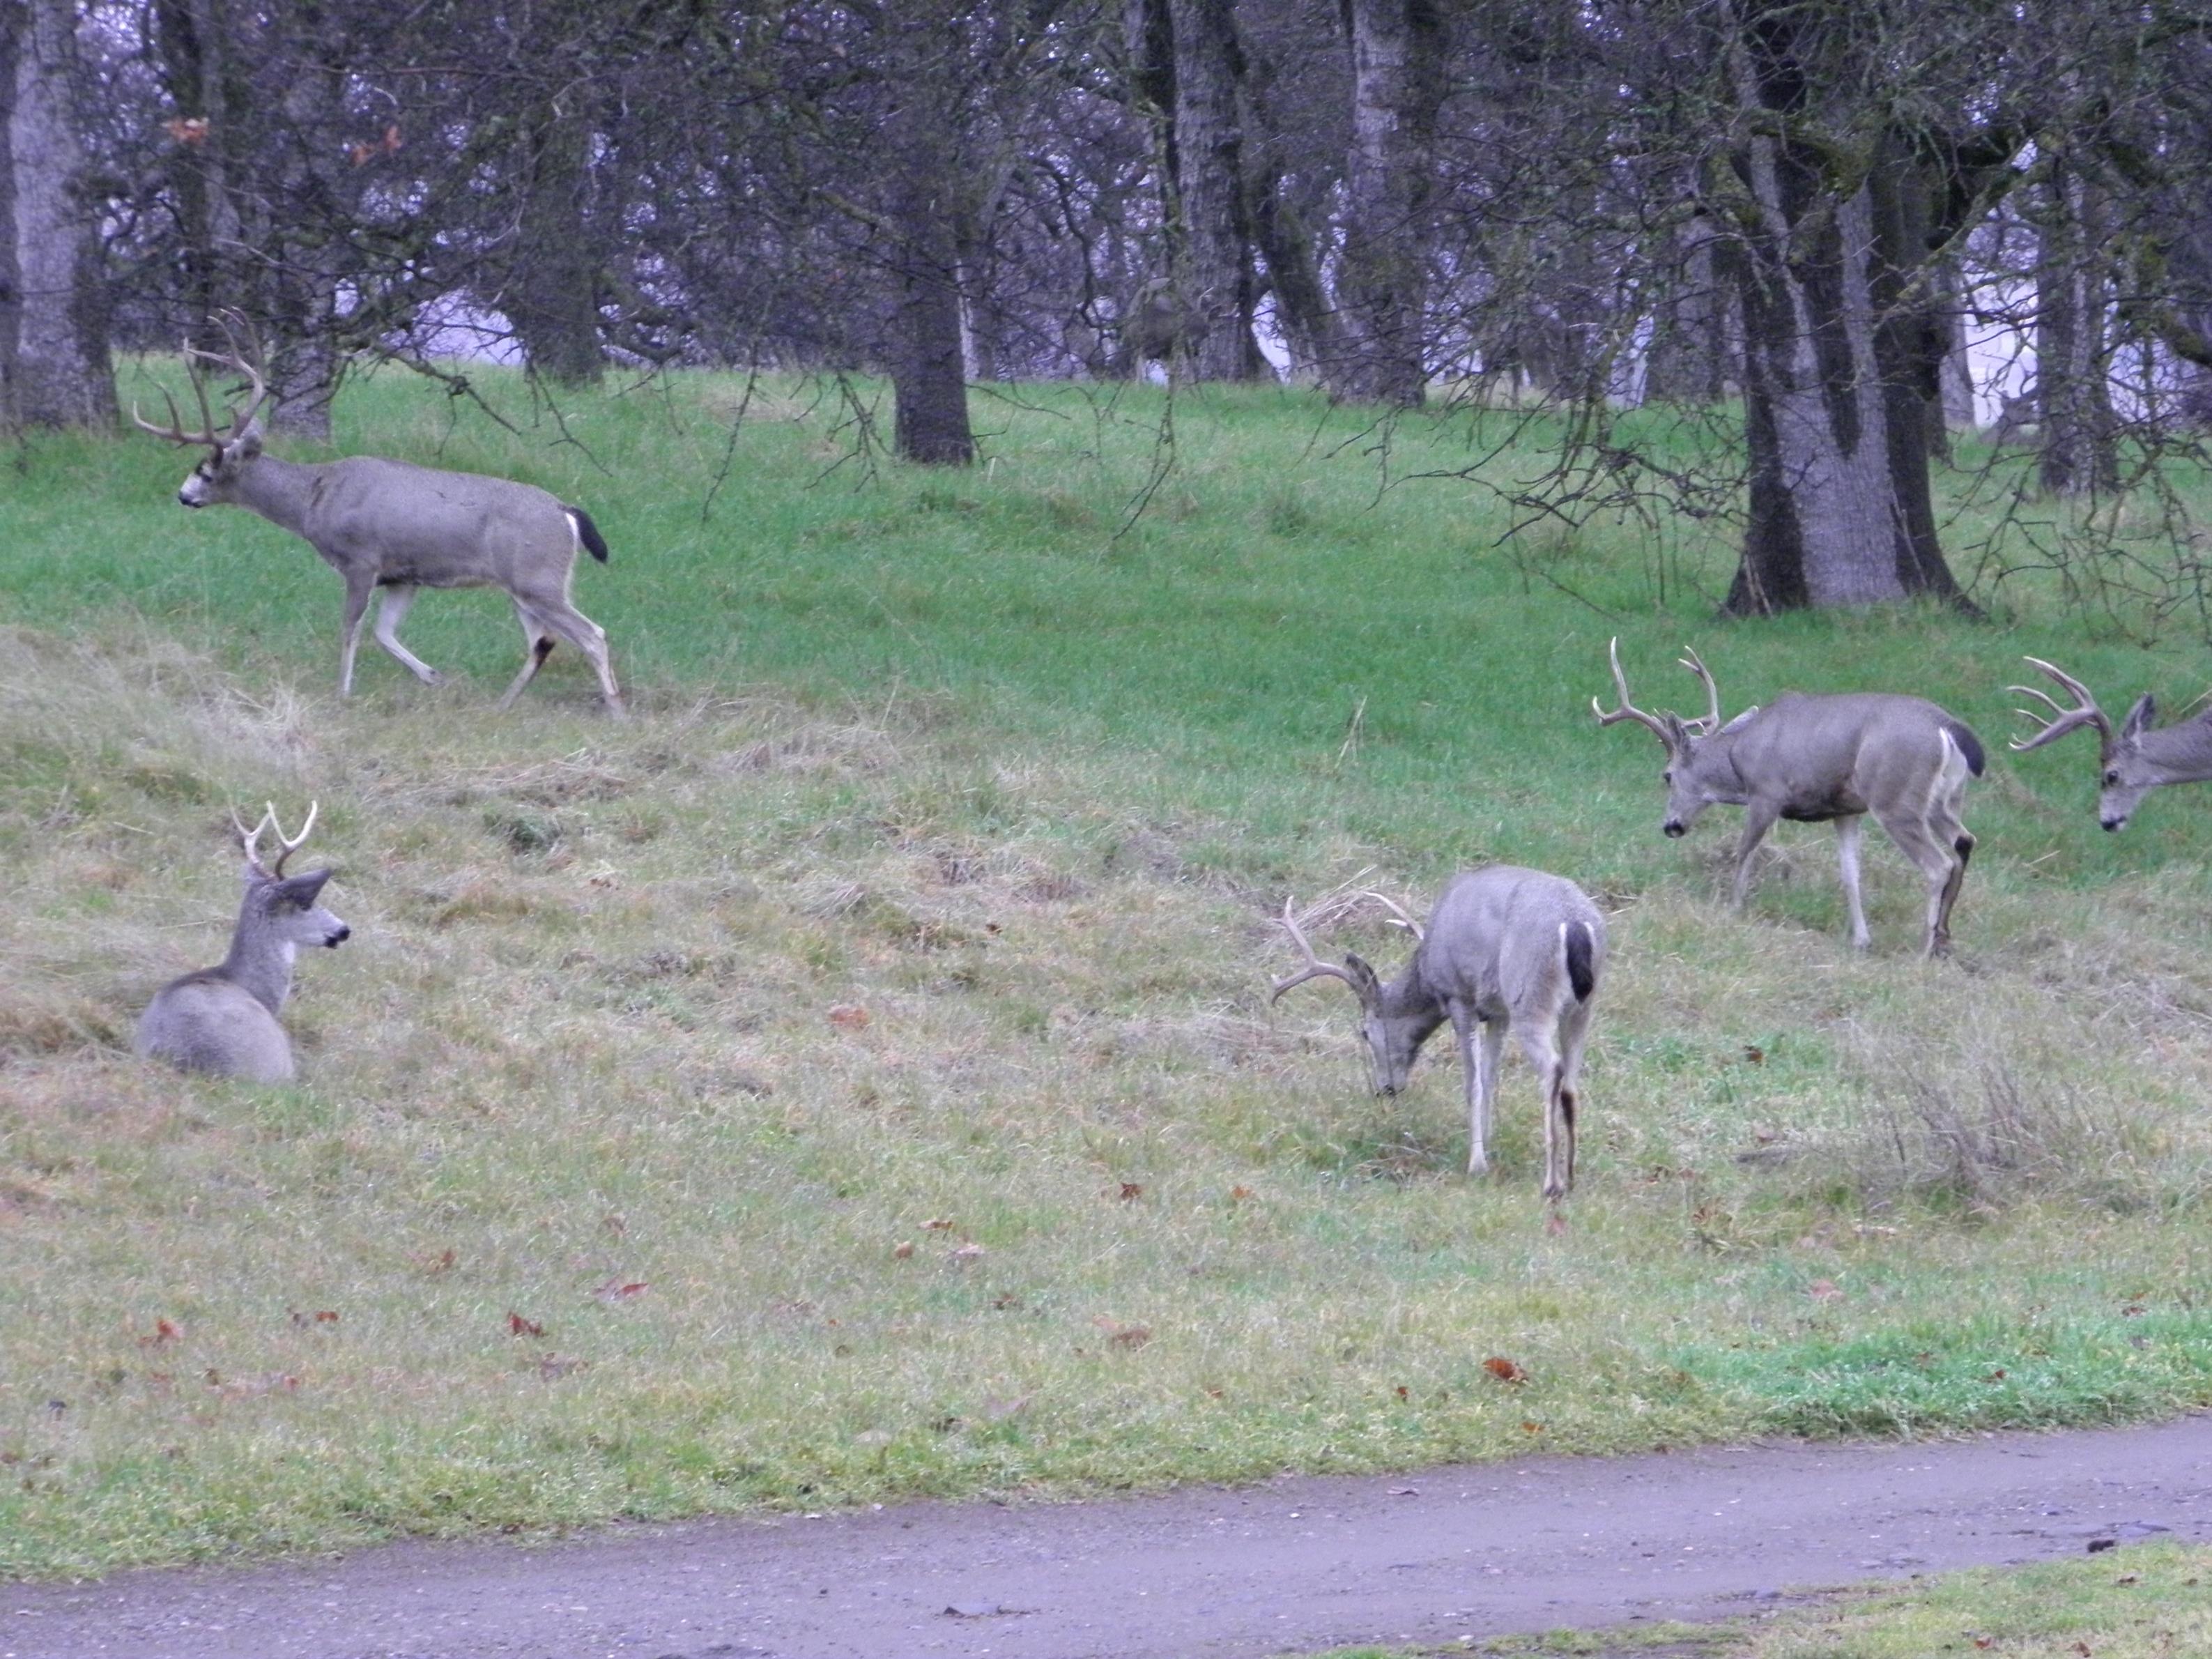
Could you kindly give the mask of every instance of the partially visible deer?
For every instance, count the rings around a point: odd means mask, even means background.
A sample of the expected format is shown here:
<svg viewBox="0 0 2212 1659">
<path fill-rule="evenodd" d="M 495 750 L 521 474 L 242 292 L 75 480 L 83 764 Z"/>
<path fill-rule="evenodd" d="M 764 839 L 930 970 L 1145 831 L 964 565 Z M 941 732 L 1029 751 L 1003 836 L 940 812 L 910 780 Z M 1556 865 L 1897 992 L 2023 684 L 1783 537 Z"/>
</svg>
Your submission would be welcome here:
<svg viewBox="0 0 2212 1659">
<path fill-rule="evenodd" d="M 295 953 L 301 945 L 335 947 L 350 935 L 348 924 L 321 905 L 319 896 L 333 872 L 326 868 L 287 878 L 283 866 L 312 831 L 319 805 L 312 803 L 299 836 L 285 837 L 271 804 L 251 832 L 233 816 L 245 852 L 245 892 L 228 955 L 219 965 L 181 976 L 158 992 L 137 1024 L 134 1046 L 139 1054 L 167 1061 L 181 1069 L 261 1083 L 284 1083 L 295 1070 L 289 1041 L 277 1018 L 290 990 Z M 262 865 L 258 837 L 272 828 L 283 847 L 272 868 Z"/>
<path fill-rule="evenodd" d="M 1834 822 L 1854 948 L 1864 950 L 1870 941 L 1861 901 L 1860 850 L 1863 816 L 1870 811 L 1928 882 L 1924 951 L 1931 958 L 1948 951 L 1950 915 L 1976 842 L 1959 817 L 1966 782 L 1984 771 L 1984 750 L 1972 729 L 1931 701 L 1908 696 L 1875 693 L 1784 694 L 1766 708 L 1753 707 L 1723 724 L 1717 684 L 1696 652 L 1688 649 L 1680 664 L 1698 676 L 1707 692 L 1708 712 L 1696 720 L 1638 709 L 1631 700 L 1613 640 L 1609 659 L 1620 706 L 1610 712 L 1591 699 L 1601 726 L 1632 719 L 1650 730 L 1666 749 L 1668 799 L 1662 830 L 1679 838 L 1709 804 L 1742 805 L 1747 811 L 1736 855 L 1733 900 L 1740 910 L 1746 902 L 1753 855 L 1776 820 Z"/>
<path fill-rule="evenodd" d="M 1439 896 L 1425 930 L 1390 904 L 1417 942 L 1413 957 L 1396 978 L 1385 984 L 1360 957 L 1348 952 L 1340 965 L 1318 959 L 1287 900 L 1280 921 L 1307 961 L 1303 970 L 1273 982 L 1271 1001 L 1297 985 L 1322 975 L 1344 981 L 1360 1000 L 1361 1026 L 1376 1093 L 1392 1097 L 1402 1090 L 1419 1048 L 1449 1018 L 1458 1039 L 1470 1121 L 1469 1175 L 1488 1170 L 1486 1146 L 1499 1058 L 1508 1029 L 1516 1032 L 1546 1098 L 1544 1197 L 1558 1200 L 1571 1188 L 1575 1164 L 1578 1076 L 1606 945 L 1604 918 L 1582 890 L 1563 878 L 1522 867 L 1493 866 L 1454 876 Z"/>
<path fill-rule="evenodd" d="M 579 545 L 605 563 L 609 550 L 587 514 L 534 486 L 482 475 L 425 468 L 382 458 L 358 456 L 321 464 L 296 464 L 266 455 L 258 412 L 269 393 L 233 327 L 229 356 L 186 347 L 186 362 L 200 407 L 201 429 L 187 433 L 169 394 L 169 424 L 159 427 L 131 410 L 137 426 L 170 442 L 209 449 L 177 493 L 185 507 L 238 504 L 308 541 L 345 582 L 340 681 L 341 696 L 351 694 L 356 658 L 371 594 L 384 589 L 374 633 L 377 643 L 421 681 L 435 685 L 443 677 L 403 646 L 396 633 L 420 587 L 497 586 L 508 593 L 526 639 L 526 661 L 496 706 L 506 710 L 534 677 L 559 638 L 571 641 L 591 661 L 609 711 L 619 716 L 623 709 L 602 629 L 574 606 L 569 586 Z M 251 384 L 251 400 L 244 410 L 229 407 L 228 434 L 216 431 L 204 366 L 236 371 Z"/>
<path fill-rule="evenodd" d="M 2041 730 L 2027 739 L 2010 743 L 2012 750 L 2023 751 L 2039 747 L 2086 725 L 2098 732 L 2100 745 L 2100 821 L 2107 832 L 2122 829 L 2148 791 L 2166 785 L 2212 779 L 2212 709 L 2166 727 L 2152 729 L 2157 706 L 2148 692 L 2134 702 L 2117 732 L 2085 685 L 2051 664 L 2032 657 L 2024 659 L 2054 680 L 2076 700 L 2070 708 L 2033 687 L 2014 686 L 2007 689 L 2040 701 L 2053 711 L 2050 719 L 2027 708 L 2018 712 L 2040 723 Z"/>
</svg>

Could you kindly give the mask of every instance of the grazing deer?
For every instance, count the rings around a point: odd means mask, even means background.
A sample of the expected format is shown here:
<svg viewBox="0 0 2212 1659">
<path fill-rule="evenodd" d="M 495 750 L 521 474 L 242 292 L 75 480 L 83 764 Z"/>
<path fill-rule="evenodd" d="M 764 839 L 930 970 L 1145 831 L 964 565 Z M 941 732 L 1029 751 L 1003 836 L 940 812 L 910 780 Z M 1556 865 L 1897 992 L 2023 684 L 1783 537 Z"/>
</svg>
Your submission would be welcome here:
<svg viewBox="0 0 2212 1659">
<path fill-rule="evenodd" d="M 313 803 L 297 837 L 284 836 L 271 804 L 251 832 L 233 817 L 244 848 L 246 890 L 229 952 L 222 964 L 182 976 L 159 991 L 138 1022 L 134 1045 L 138 1054 L 164 1060 L 182 1069 L 263 1083 L 289 1082 L 295 1070 L 289 1041 L 277 1018 L 289 993 L 296 951 L 302 945 L 335 947 L 350 935 L 349 925 L 319 904 L 319 893 L 333 872 L 326 868 L 287 878 L 283 865 L 311 833 L 318 809 Z M 283 847 L 273 869 L 262 866 L 258 837 L 272 828 Z"/>
<path fill-rule="evenodd" d="M 1449 1018 L 1457 1036 L 1470 1119 L 1469 1175 L 1487 1171 L 1486 1146 L 1499 1057 L 1508 1027 L 1516 1031 L 1546 1098 L 1544 1197 L 1558 1200 L 1571 1188 L 1575 1162 L 1577 1079 L 1607 940 L 1603 916 L 1574 883 L 1542 872 L 1496 865 L 1455 876 L 1438 897 L 1425 931 L 1383 898 L 1418 942 L 1413 957 L 1397 977 L 1385 985 L 1364 960 L 1349 952 L 1341 965 L 1318 959 L 1286 900 L 1281 922 L 1306 959 L 1303 970 L 1272 983 L 1271 1002 L 1295 986 L 1322 975 L 1340 979 L 1358 995 L 1376 1092 L 1398 1094 L 1423 1043 Z"/>
<path fill-rule="evenodd" d="M 496 707 L 505 711 L 535 676 L 558 638 L 571 641 L 592 664 L 609 711 L 619 716 L 623 709 L 602 629 L 574 607 L 568 591 L 578 545 L 605 563 L 609 550 L 587 514 L 535 486 L 481 475 L 433 469 L 362 455 L 321 464 L 291 463 L 264 454 L 258 412 L 268 389 L 234 335 L 228 356 L 186 346 L 187 365 L 200 405 L 201 428 L 187 434 L 166 389 L 171 422 L 158 427 L 131 410 L 137 426 L 172 443 L 210 449 L 177 492 L 184 507 L 238 504 L 307 540 L 345 582 L 339 690 L 349 696 L 362 630 L 373 591 L 384 589 L 373 635 L 377 643 L 420 680 L 435 685 L 443 677 L 407 650 L 396 632 L 421 587 L 496 586 L 508 593 L 526 639 L 526 659 Z M 246 409 L 230 408 L 228 435 L 217 434 L 202 365 L 239 371 L 252 385 Z"/>
<path fill-rule="evenodd" d="M 1948 952 L 1949 918 L 1976 842 L 1959 817 L 1966 785 L 1985 769 L 1984 749 L 1970 728 L 1933 702 L 1908 696 L 1871 693 L 1817 695 L 1786 693 L 1764 709 L 1755 705 L 1723 724 L 1714 678 L 1693 650 L 1680 661 L 1702 681 L 1708 696 L 1708 714 L 1695 720 L 1640 710 L 1632 703 L 1614 639 L 1609 658 L 1620 706 L 1609 713 L 1591 699 L 1601 726 L 1632 719 L 1652 732 L 1666 749 L 1668 799 L 1662 829 L 1668 837 L 1680 837 L 1708 804 L 1738 805 L 1747 809 L 1734 876 L 1734 903 L 1744 907 L 1754 854 L 1777 819 L 1834 823 L 1854 948 L 1864 950 L 1870 940 L 1861 901 L 1860 848 L 1863 815 L 1871 812 L 1929 884 L 1924 951 L 1931 957 Z"/>
<path fill-rule="evenodd" d="M 2154 697 L 2146 692 L 2131 706 L 2117 734 L 2086 686 L 2049 662 L 2030 657 L 2023 659 L 2051 678 L 2076 700 L 2070 708 L 2032 686 L 2013 686 L 2007 689 L 2039 700 L 2054 712 L 2050 720 L 2027 708 L 2017 711 L 2042 725 L 2036 735 L 2009 744 L 2014 751 L 2035 749 L 2086 725 L 2098 732 L 2100 745 L 2100 821 L 2107 832 L 2122 829 L 2148 791 L 2166 785 L 2212 779 L 2212 709 L 2161 729 L 2151 729 L 2157 713 Z"/>
</svg>

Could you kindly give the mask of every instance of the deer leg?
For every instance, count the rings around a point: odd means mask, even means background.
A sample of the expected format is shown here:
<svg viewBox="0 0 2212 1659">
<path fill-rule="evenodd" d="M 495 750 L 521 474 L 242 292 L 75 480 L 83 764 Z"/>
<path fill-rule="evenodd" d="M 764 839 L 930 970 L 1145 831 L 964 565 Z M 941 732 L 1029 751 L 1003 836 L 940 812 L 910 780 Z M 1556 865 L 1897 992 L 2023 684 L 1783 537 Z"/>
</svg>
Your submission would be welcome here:
<svg viewBox="0 0 2212 1659">
<path fill-rule="evenodd" d="M 1869 935 L 1863 911 L 1860 862 L 1863 823 L 1862 815 L 1853 814 L 1835 818 L 1841 879 L 1848 906 L 1853 949 L 1863 951 L 1869 947 Z"/>
<path fill-rule="evenodd" d="M 356 654 L 368 604 L 374 587 L 373 579 L 348 579 L 342 634 L 340 691 L 342 698 L 351 696 Z"/>
<path fill-rule="evenodd" d="M 1588 1002 L 1570 1006 L 1560 1021 L 1561 1074 L 1559 1094 L 1559 1117 L 1565 1133 L 1565 1187 L 1571 1191 L 1575 1176 L 1579 1093 L 1579 1074 L 1592 1009 Z"/>
<path fill-rule="evenodd" d="M 1747 901 L 1751 871 L 1757 850 L 1778 816 L 1774 808 L 1754 800 L 1747 805 L 1744 825 L 1737 852 L 1737 861 L 1733 881 L 1733 905 L 1738 911 L 1743 910 Z"/>
<path fill-rule="evenodd" d="M 517 618 L 526 635 L 526 659 L 518 674 L 495 705 L 496 711 L 503 712 L 509 708 L 523 690 L 531 683 L 556 642 L 533 611 L 517 599 L 514 602 Z"/>
<path fill-rule="evenodd" d="M 1540 1021 L 1524 1024 L 1521 1030 L 1522 1048 L 1542 1091 L 1544 1115 L 1545 1172 L 1542 1195 L 1548 1200 L 1565 1197 L 1570 1185 L 1572 1155 L 1572 1129 L 1571 1122 L 1562 1122 L 1565 1066 L 1554 1046 L 1553 1035 Z"/>
<path fill-rule="evenodd" d="M 604 629 L 565 601 L 557 609 L 548 606 L 541 614 L 544 625 L 575 644 L 584 653 L 595 671 L 609 713 L 619 718 L 625 713 L 620 692 L 611 666 Z"/>
<path fill-rule="evenodd" d="M 1455 1015 L 1462 1036 L 1462 1058 L 1467 1078 L 1470 1130 L 1469 1176 L 1488 1172 L 1487 1143 L 1497 1088 L 1498 1070 L 1504 1033 L 1501 1024 L 1480 1018 L 1469 1009 L 1462 1018 Z"/>
<path fill-rule="evenodd" d="M 414 584 L 395 584 L 384 588 L 373 634 L 377 643 L 423 683 L 433 685 L 443 684 L 444 675 L 411 654 L 397 638 L 397 630 L 420 590 Z"/>
<path fill-rule="evenodd" d="M 1928 887 L 1924 954 L 1930 958 L 1947 954 L 1949 944 L 1948 924 L 1949 903 L 1964 876 L 1966 854 L 1942 840 L 1935 826 L 1927 820 L 1899 818 L 1882 821 L 1884 829 L 1911 860 L 1921 870 Z M 1973 842 L 1967 837 L 1968 852 Z"/>
</svg>

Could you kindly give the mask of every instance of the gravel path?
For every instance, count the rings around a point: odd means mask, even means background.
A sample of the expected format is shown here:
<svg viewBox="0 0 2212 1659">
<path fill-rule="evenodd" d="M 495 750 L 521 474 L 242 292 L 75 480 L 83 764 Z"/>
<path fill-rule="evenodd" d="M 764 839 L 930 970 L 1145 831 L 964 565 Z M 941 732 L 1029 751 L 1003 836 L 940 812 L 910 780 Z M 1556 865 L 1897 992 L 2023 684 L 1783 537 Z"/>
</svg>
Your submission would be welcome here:
<svg viewBox="0 0 2212 1659">
<path fill-rule="evenodd" d="M 0 1586 L 0 1659 L 902 1659 L 902 1656 L 990 1656 L 992 1659 L 1212 1659 L 1667 1618 L 1704 1619 L 1747 1611 L 1797 1588 L 2081 1553 L 2094 1539 L 2212 1538 L 2212 1416 L 2142 1429 L 1986 1437 L 1922 1445 L 1766 1445 L 1614 1460 L 1528 1459 L 1381 1479 L 1285 1478 L 1258 1487 L 1054 1506 L 918 1504 L 848 1515 L 619 1528 L 556 1543 L 411 1544 L 247 1570 L 137 1572 L 85 1586 Z"/>
</svg>

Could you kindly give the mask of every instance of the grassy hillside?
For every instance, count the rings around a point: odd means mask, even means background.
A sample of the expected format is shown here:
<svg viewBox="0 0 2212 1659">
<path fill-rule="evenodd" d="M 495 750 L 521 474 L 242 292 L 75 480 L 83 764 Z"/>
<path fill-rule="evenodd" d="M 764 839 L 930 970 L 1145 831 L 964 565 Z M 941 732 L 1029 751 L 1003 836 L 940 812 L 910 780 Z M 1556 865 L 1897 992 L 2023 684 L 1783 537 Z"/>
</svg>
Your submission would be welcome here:
<svg viewBox="0 0 2212 1659">
<path fill-rule="evenodd" d="M 339 447 L 526 477 L 591 507 L 615 555 L 578 573 L 577 602 L 606 627 L 640 719 L 608 724 L 566 650 L 508 718 L 488 713 L 520 646 L 499 595 L 427 595 L 406 635 L 453 683 L 426 690 L 371 651 L 353 703 L 334 698 L 338 583 L 303 544 L 235 509 L 185 514 L 170 498 L 189 460 L 148 439 L 31 441 L 0 477 L 13 533 L 0 556 L 0 1572 L 40 1573 L 429 1532 L 928 1493 L 1056 1492 L 1769 1432 L 1906 1432 L 2146 1416 L 2212 1401 L 2212 1316 L 2201 1308 L 2211 945 L 2198 799 L 2156 795 L 2122 837 L 2097 832 L 2087 739 L 2008 763 L 2005 684 L 2033 651 L 2112 690 L 2195 694 L 2196 659 L 2087 635 L 2034 601 L 2001 627 L 1911 612 L 1742 627 L 1711 619 L 1729 551 L 1683 534 L 1654 554 L 1624 533 L 1522 536 L 1465 483 L 1389 488 L 1357 427 L 1297 393 L 1179 398 L 1172 467 L 1158 479 L 1160 393 L 1056 388 L 988 401 L 989 466 L 951 477 L 857 459 L 833 401 L 699 376 L 533 417 L 520 387 L 495 387 L 514 433 L 414 382 L 377 381 L 341 406 Z M 1416 903 L 1453 867 L 1502 857 L 1577 876 L 1609 909 L 1615 947 L 1588 1075 L 1583 1186 L 1557 1218 L 1536 1200 L 1541 1139 L 1528 1077 L 1509 1065 L 1494 1179 L 1468 1184 L 1458 1079 L 1443 1043 L 1395 1102 L 1364 1094 L 1342 994 L 1319 984 L 1267 1008 L 1282 896 L 1378 884 Z M 1663 842 L 1656 744 L 1589 717 L 1616 631 L 1641 699 L 1691 702 L 1675 648 L 1697 643 L 1735 708 L 1788 686 L 1919 690 L 1976 724 L 1996 757 L 1966 815 L 1982 840 L 1947 964 L 1917 963 L 1918 878 L 1869 837 L 1870 956 L 1845 950 L 1830 835 L 1786 826 L 1746 917 L 1715 902 L 1732 812 Z M 277 1091 L 179 1079 L 128 1056 L 130 1023 L 163 978 L 220 955 L 236 895 L 226 809 L 318 799 L 349 945 L 304 962 L 290 1010 L 303 1082 Z M 1395 962 L 1403 946 L 1350 905 L 1319 942 Z M 1394 465 L 1463 464 L 1466 431 L 1401 430 Z"/>
</svg>

